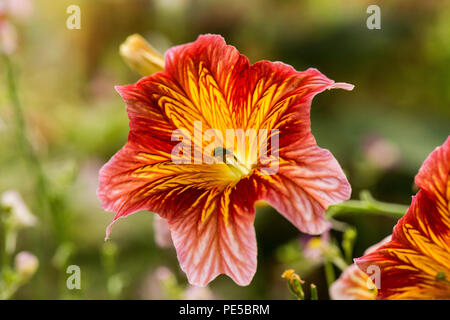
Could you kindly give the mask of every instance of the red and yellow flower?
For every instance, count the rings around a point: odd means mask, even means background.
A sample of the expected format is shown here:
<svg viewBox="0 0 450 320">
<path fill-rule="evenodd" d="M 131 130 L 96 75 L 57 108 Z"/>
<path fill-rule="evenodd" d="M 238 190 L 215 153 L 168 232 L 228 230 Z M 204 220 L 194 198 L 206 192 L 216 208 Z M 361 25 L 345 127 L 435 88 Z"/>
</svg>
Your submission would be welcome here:
<svg viewBox="0 0 450 320">
<path fill-rule="evenodd" d="M 375 300 L 377 296 L 377 289 L 376 285 L 369 276 L 369 275 L 360 270 L 356 264 L 352 264 L 344 270 L 338 279 L 330 286 L 329 291 L 330 297 L 334 300 Z M 391 234 L 381 241 L 366 249 L 365 254 L 370 253 L 391 240 Z M 375 277 L 376 282 L 379 280 Z"/>
<path fill-rule="evenodd" d="M 299 72 L 290 66 L 279 62 L 260 61 L 253 65 L 232 46 L 227 45 L 221 36 L 205 34 L 192 43 L 171 48 L 165 55 L 164 70 L 143 78 L 134 84 L 116 87 L 126 104 L 130 122 L 129 142 L 100 170 L 98 195 L 105 209 L 116 213 L 113 222 L 139 210 L 150 210 L 167 220 L 181 267 L 186 273 L 191 284 L 203 286 L 220 274 L 226 274 L 240 285 L 247 285 L 255 274 L 257 249 L 253 224 L 255 213 L 254 202 L 264 199 L 303 232 L 317 234 L 323 232 L 327 226 L 324 215 L 325 208 L 350 198 L 351 188 L 337 161 L 330 152 L 318 147 L 310 129 L 310 107 L 313 96 L 327 89 L 340 88 L 351 90 L 353 86 L 332 81 L 315 69 Z M 242 158 L 239 152 L 233 155 L 241 161 L 239 167 L 225 163 L 202 164 L 174 164 L 171 159 L 171 152 L 179 141 L 172 141 L 171 136 L 175 129 L 184 128 L 194 137 L 194 121 L 202 121 L 202 132 L 213 128 L 223 132 L 228 129 L 277 129 L 279 133 L 278 172 L 268 176 L 258 164 L 247 161 L 254 157 Z M 146 59 L 153 66 L 157 60 Z M 247 154 L 256 151 L 246 149 Z M 109 236 L 111 226 L 106 230 Z"/>
<path fill-rule="evenodd" d="M 404 217 L 399 220 L 393 231 L 392 240 L 375 251 L 355 260 L 356 264 L 364 271 L 372 265 L 378 266 L 380 270 L 380 286 L 377 299 L 450 299 L 450 136 L 443 145 L 435 149 L 424 162 L 415 179 L 415 183 L 421 188 L 413 199 L 410 207 Z"/>
</svg>

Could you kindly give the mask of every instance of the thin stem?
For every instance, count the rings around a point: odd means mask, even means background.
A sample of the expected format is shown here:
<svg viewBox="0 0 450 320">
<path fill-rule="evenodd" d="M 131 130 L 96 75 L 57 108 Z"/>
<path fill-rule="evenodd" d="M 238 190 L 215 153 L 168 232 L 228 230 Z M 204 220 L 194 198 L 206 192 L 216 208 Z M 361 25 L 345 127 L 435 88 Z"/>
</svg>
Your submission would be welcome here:
<svg viewBox="0 0 450 320">
<path fill-rule="evenodd" d="M 318 300 L 318 293 L 317 288 L 315 284 L 311 284 L 310 287 L 311 296 L 311 300 Z"/>
<path fill-rule="evenodd" d="M 44 218 L 50 217 L 54 233 L 57 239 L 61 242 L 64 236 L 64 230 L 63 225 L 57 210 L 53 205 L 53 202 L 48 190 L 48 180 L 45 174 L 40 161 L 28 138 L 27 128 L 22 106 L 19 98 L 15 75 L 15 71 L 12 62 L 8 56 L 2 54 L 3 62 L 6 72 L 6 83 L 8 91 L 10 103 L 14 113 L 15 121 L 15 125 L 18 147 L 31 172 L 35 175 L 35 188 L 37 196 L 37 203 L 39 207 L 40 216 Z M 5 293 L 5 297 L 9 297 L 14 293 L 17 288 L 11 288 L 10 292 Z M 39 233 L 40 242 L 45 243 L 45 233 Z M 47 290 L 40 279 L 40 281 L 41 291 Z M 38 246 L 42 256 L 43 246 Z M 43 261 L 47 261 L 45 258 Z"/>
<path fill-rule="evenodd" d="M 64 235 L 61 221 L 57 211 L 53 208 L 51 197 L 48 190 L 48 180 L 42 168 L 41 163 L 28 138 L 27 128 L 22 106 L 19 97 L 16 82 L 14 69 L 10 59 L 7 55 L 2 55 L 4 63 L 6 67 L 6 74 L 9 98 L 14 111 L 16 126 L 16 133 L 21 151 L 31 170 L 35 174 L 36 180 L 36 191 L 38 195 L 38 201 L 42 214 L 49 213 L 52 219 L 54 230 L 58 239 L 61 240 Z"/>
<path fill-rule="evenodd" d="M 0 229 L 2 238 L 0 243 L 1 257 L 0 280 L 0 300 L 4 300 L 9 296 L 8 292 L 10 287 L 7 280 L 9 276 L 7 276 L 10 271 L 11 255 L 12 254 L 8 249 L 8 239 L 11 231 L 10 216 L 10 209 L 7 207 L 2 207 L 0 204 Z"/>
<path fill-rule="evenodd" d="M 46 181 L 39 161 L 34 151 L 32 146 L 27 137 L 27 131 L 22 107 L 18 96 L 16 82 L 12 64 L 8 56 L 3 55 L 4 63 L 6 67 L 7 81 L 9 98 L 14 111 L 16 124 L 16 132 L 22 153 L 29 164 L 35 171 L 37 175 L 39 187 L 38 190 L 42 193 L 46 192 Z"/>
<path fill-rule="evenodd" d="M 328 289 L 332 285 L 335 280 L 335 274 L 332 263 L 328 260 L 326 260 L 324 264 L 324 268 Z"/>
<path fill-rule="evenodd" d="M 0 274 L 4 275 L 3 274 L 4 270 L 9 266 L 10 260 L 10 256 L 7 247 L 9 229 L 10 229 L 8 221 L 9 209 L 0 206 L 0 228 L 2 237 L 1 242 L 0 248 L 1 252 L 1 266 L 2 268 Z"/>
<path fill-rule="evenodd" d="M 330 208 L 327 211 L 327 217 L 330 218 L 335 217 L 341 215 L 355 215 L 368 214 L 381 215 L 397 219 L 401 218 L 405 214 L 408 209 L 408 206 L 397 204 L 388 203 L 375 200 L 368 191 L 363 191 L 360 195 L 361 200 L 349 200 L 339 204 L 328 207 Z"/>
<path fill-rule="evenodd" d="M 332 259 L 333 264 L 341 270 L 343 272 L 346 268 L 347 270 L 348 265 L 345 261 L 345 260 L 338 256 Z"/>
<path fill-rule="evenodd" d="M 16 292 L 20 287 L 21 284 L 17 282 L 7 285 L 6 287 L 2 293 L 0 295 L 0 300 L 7 300 L 11 299 Z"/>
</svg>

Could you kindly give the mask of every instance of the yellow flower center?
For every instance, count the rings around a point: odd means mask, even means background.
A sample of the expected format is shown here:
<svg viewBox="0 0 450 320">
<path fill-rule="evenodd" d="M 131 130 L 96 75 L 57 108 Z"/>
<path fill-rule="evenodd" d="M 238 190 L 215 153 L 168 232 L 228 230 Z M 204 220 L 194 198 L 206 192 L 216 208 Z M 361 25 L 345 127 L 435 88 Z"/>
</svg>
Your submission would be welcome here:
<svg viewBox="0 0 450 320">
<path fill-rule="evenodd" d="M 214 153 L 215 157 L 220 157 L 220 158 L 231 170 L 234 176 L 238 179 L 240 179 L 250 174 L 252 170 L 252 166 L 247 164 L 246 164 L 238 159 L 233 153 L 226 149 L 220 148 L 215 148 Z"/>
</svg>

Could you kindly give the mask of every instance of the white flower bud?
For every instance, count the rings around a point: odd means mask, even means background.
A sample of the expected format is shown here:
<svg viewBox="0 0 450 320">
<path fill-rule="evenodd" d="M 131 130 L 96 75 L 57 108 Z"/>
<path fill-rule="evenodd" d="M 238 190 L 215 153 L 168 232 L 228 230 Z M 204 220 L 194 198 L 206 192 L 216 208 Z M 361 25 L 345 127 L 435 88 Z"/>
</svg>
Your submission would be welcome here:
<svg viewBox="0 0 450 320">
<path fill-rule="evenodd" d="M 31 253 L 26 251 L 22 251 L 16 255 L 14 265 L 15 263 L 15 268 L 19 275 L 23 277 L 24 278 L 28 278 L 32 276 L 37 270 L 39 265 L 39 262 L 36 256 Z"/>
</svg>

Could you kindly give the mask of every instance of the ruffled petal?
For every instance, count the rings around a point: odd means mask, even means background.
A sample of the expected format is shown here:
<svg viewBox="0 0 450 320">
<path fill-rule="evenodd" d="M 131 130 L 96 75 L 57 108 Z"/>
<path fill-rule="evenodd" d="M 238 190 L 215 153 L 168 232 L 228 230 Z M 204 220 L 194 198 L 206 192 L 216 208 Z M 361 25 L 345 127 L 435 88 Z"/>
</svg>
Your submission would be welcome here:
<svg viewBox="0 0 450 320">
<path fill-rule="evenodd" d="M 310 234 L 320 234 L 327 229 L 328 223 L 325 219 L 325 211 L 330 205 L 339 203 L 350 198 L 351 188 L 339 164 L 329 151 L 316 146 L 311 135 L 309 139 L 301 139 L 292 144 L 292 151 L 284 152 L 283 155 L 287 160 L 282 159 L 278 171 L 275 175 L 259 175 L 261 180 L 265 187 L 262 198 L 266 200 L 301 231 Z"/>
<path fill-rule="evenodd" d="M 427 197 L 433 202 L 436 209 L 432 213 L 422 210 L 416 213 L 423 214 L 416 219 L 423 220 L 424 227 L 429 229 L 423 232 L 433 233 L 433 238 L 438 238 L 434 241 L 449 253 L 450 251 L 450 241 L 444 241 L 445 234 L 449 238 L 450 228 L 450 135 L 444 144 L 434 150 L 424 162 L 415 179 L 416 184 L 427 193 Z M 423 205 L 429 207 L 430 205 Z"/>
<path fill-rule="evenodd" d="M 415 178 L 416 184 L 422 189 L 427 191 L 435 200 L 440 201 L 444 204 L 448 204 L 450 200 L 449 180 L 450 170 L 450 135 L 442 146 L 437 147 L 427 158 L 424 162 Z"/>
<path fill-rule="evenodd" d="M 357 266 L 363 271 L 372 274 L 369 270 L 375 270 L 374 266 L 378 267 L 380 271 L 379 277 L 380 283 L 377 298 L 381 300 L 388 299 L 394 300 L 411 299 L 450 299 L 448 285 L 436 279 L 438 272 L 445 272 L 445 268 L 440 267 L 433 259 L 394 240 L 376 251 L 355 260 Z"/>
<path fill-rule="evenodd" d="M 351 188 L 338 162 L 329 151 L 318 147 L 310 129 L 310 113 L 311 101 L 315 95 L 327 89 L 340 88 L 351 90 L 354 86 L 347 84 L 334 82 L 315 69 L 309 69 L 303 72 L 296 71 L 291 67 L 281 63 L 259 62 L 252 67 L 258 71 L 258 90 L 254 90 L 254 96 L 260 91 L 253 108 L 254 116 L 250 116 L 247 124 L 268 130 L 274 129 L 279 130 L 278 170 L 275 175 L 264 174 L 264 170 L 260 171 L 260 177 L 265 186 L 265 191 L 261 198 L 266 200 L 299 229 L 304 232 L 312 234 L 319 234 L 326 230 L 328 224 L 325 220 L 325 211 L 329 206 L 349 199 L 351 194 Z"/>
<path fill-rule="evenodd" d="M 229 276 L 238 284 L 244 286 L 249 284 L 256 270 L 256 259 L 257 251 L 255 233 L 253 225 L 254 215 L 253 201 L 257 195 L 251 191 L 251 182 L 243 179 L 237 186 L 228 187 L 222 192 L 210 191 L 201 196 L 189 210 L 183 212 L 168 221 L 181 267 L 188 277 L 190 284 L 204 286 L 220 274 L 225 274 Z M 211 212 L 202 221 L 202 211 Z"/>
<path fill-rule="evenodd" d="M 248 92 L 247 103 L 243 103 L 240 122 L 246 127 L 270 130 L 278 130 L 279 146 L 278 150 L 267 140 L 267 150 L 277 151 L 279 159 L 271 164 L 277 166 L 276 174 L 269 174 L 263 169 L 255 172 L 264 186 L 264 191 L 260 198 L 267 201 L 298 228 L 304 232 L 314 234 L 322 233 L 328 226 L 324 218 L 324 213 L 328 206 L 349 199 L 351 192 L 351 188 L 342 170 L 336 160 L 329 151 L 319 148 L 310 130 L 310 108 L 313 97 L 324 90 L 334 88 L 342 88 L 351 90 L 353 86 L 332 81 L 315 69 L 299 72 L 286 64 L 261 61 L 250 67 L 249 74 L 253 76 L 248 80 L 249 84 L 245 87 Z"/>
<path fill-rule="evenodd" d="M 333 300 L 375 300 L 377 295 L 377 290 L 375 286 L 367 274 L 361 271 L 357 266 L 353 264 L 346 269 L 339 278 L 331 285 L 329 290 L 330 296 Z"/>
<path fill-rule="evenodd" d="M 182 269 L 186 272 L 191 284 L 203 286 L 220 274 L 228 274 L 237 284 L 246 285 L 251 281 L 256 269 L 256 240 L 253 226 L 254 212 L 253 205 L 257 194 L 251 191 L 253 184 L 244 179 L 236 185 L 224 187 L 223 177 L 218 174 L 223 171 L 211 169 L 215 166 L 180 166 L 165 162 L 147 166 L 136 160 L 139 153 L 135 151 L 130 151 L 127 144 L 113 159 L 104 170 L 101 179 L 99 198 L 109 206 L 105 209 L 117 212 L 113 221 L 141 209 L 157 212 L 163 218 L 168 220 L 174 243 Z M 107 228 L 107 237 L 111 230 L 112 224 Z"/>
<path fill-rule="evenodd" d="M 162 160 L 154 155 L 143 152 L 135 143 L 129 141 L 124 148 L 117 153 L 101 170 L 99 186 L 97 194 L 101 201 L 104 209 L 108 211 L 116 212 L 113 222 L 107 229 L 107 237 L 109 236 L 113 223 L 118 219 L 140 210 L 146 210 L 159 213 L 162 217 L 168 219 L 179 214 L 181 205 L 185 211 L 189 208 L 186 203 L 179 203 L 188 199 L 194 199 L 198 194 L 202 194 L 214 189 L 222 190 L 230 181 L 229 170 L 225 164 L 203 165 L 178 165 L 169 160 Z"/>
<path fill-rule="evenodd" d="M 178 86 L 179 90 L 185 93 L 186 103 L 180 106 L 178 97 L 173 96 L 174 110 L 178 113 L 182 112 L 186 119 L 181 119 L 179 124 L 187 129 L 193 125 L 193 120 L 202 121 L 205 130 L 211 128 L 223 131 L 235 128 L 234 114 L 235 108 L 239 107 L 234 100 L 237 88 L 242 82 L 241 76 L 247 71 L 249 64 L 247 58 L 239 53 L 235 47 L 226 44 L 224 39 L 217 35 L 201 35 L 195 42 L 174 47 L 167 51 L 165 56 L 166 64 L 165 70 L 171 77 L 172 82 Z M 165 92 L 169 93 L 170 89 Z"/>
<path fill-rule="evenodd" d="M 352 90 L 354 86 L 346 83 L 336 83 L 326 77 L 316 69 L 312 68 L 305 71 L 297 71 L 292 67 L 281 62 L 259 61 L 250 67 L 239 89 L 235 91 L 235 98 L 239 116 L 237 120 L 244 128 L 263 129 L 275 129 L 284 130 L 280 134 L 280 139 L 286 141 L 294 135 L 294 140 L 304 136 L 310 134 L 310 113 L 311 101 L 315 95 L 327 89 L 339 88 L 347 90 Z"/>
</svg>

